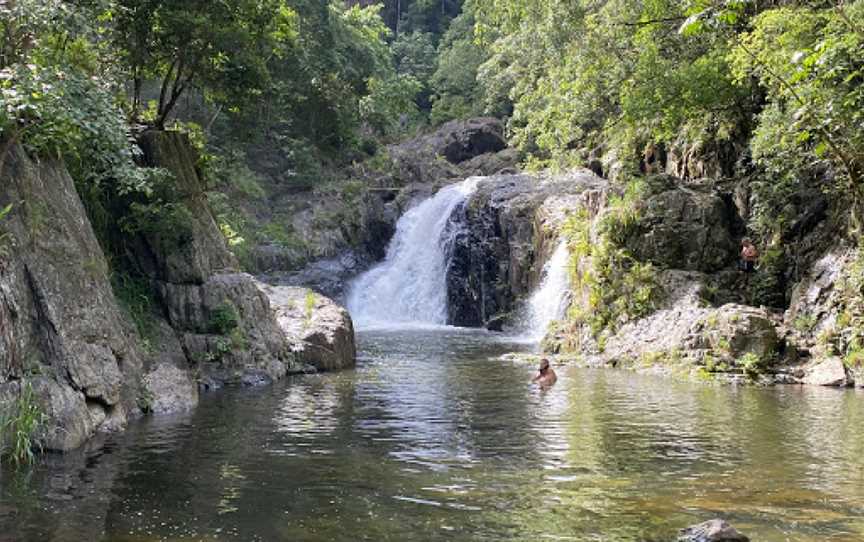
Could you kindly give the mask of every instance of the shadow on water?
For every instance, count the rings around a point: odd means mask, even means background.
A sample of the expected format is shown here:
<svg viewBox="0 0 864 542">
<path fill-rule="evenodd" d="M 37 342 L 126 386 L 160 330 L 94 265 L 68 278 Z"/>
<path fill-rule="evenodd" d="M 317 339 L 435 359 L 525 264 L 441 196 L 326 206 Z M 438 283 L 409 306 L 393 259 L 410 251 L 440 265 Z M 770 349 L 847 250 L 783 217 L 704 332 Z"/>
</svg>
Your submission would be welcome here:
<svg viewBox="0 0 864 542">
<path fill-rule="evenodd" d="M 864 540 L 864 396 L 857 392 L 793 387 L 769 389 L 712 386 L 612 371 L 560 370 L 558 384 L 545 393 L 527 384 L 534 368 L 497 358 L 515 347 L 488 333 L 439 328 L 365 331 L 359 335 L 361 357 L 356 371 L 300 377 L 263 389 L 225 391 L 205 396 L 194 414 L 137 421 L 128 431 L 66 455 L 48 455 L 28 474 L 3 473 L 0 489 L 0 540 L 94 540 L 117 541 L 190 540 L 407 541 L 466 540 L 670 540 L 679 527 L 720 515 L 758 541 Z"/>
</svg>

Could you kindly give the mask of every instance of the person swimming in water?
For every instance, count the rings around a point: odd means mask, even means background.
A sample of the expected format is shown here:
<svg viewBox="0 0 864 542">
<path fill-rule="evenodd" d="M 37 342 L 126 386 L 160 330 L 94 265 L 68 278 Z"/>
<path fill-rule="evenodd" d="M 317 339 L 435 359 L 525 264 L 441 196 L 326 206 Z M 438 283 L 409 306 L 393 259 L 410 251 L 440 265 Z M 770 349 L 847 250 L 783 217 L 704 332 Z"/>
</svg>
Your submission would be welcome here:
<svg viewBox="0 0 864 542">
<path fill-rule="evenodd" d="M 537 383 L 542 388 L 548 388 L 555 384 L 557 380 L 557 376 L 554 370 L 550 366 L 548 359 L 542 359 L 538 370 L 538 374 L 532 379 L 532 383 Z"/>
</svg>

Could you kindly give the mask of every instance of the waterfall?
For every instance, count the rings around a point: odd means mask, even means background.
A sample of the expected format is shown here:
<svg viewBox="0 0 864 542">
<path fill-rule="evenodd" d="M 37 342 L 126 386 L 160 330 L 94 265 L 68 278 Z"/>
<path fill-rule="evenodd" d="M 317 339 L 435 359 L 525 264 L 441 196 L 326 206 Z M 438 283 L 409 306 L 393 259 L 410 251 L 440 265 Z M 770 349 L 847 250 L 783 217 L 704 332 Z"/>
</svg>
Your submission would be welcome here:
<svg viewBox="0 0 864 542">
<path fill-rule="evenodd" d="M 539 286 L 528 300 L 524 308 L 520 326 L 523 336 L 533 342 L 539 342 L 544 336 L 553 320 L 561 319 L 565 314 L 569 300 L 568 292 L 570 284 L 568 268 L 569 262 L 569 253 L 566 241 L 562 239 L 557 246 L 551 257 L 544 265 Z"/>
<path fill-rule="evenodd" d="M 398 221 L 395 234 L 387 250 L 385 260 L 353 281 L 348 290 L 347 305 L 354 321 L 360 328 L 385 324 L 447 324 L 447 310 L 446 272 L 453 238 L 460 232 L 458 225 L 451 221 L 451 216 L 476 189 L 481 177 L 472 177 L 458 184 L 449 186 L 439 191 L 436 195 L 405 213 Z"/>
</svg>

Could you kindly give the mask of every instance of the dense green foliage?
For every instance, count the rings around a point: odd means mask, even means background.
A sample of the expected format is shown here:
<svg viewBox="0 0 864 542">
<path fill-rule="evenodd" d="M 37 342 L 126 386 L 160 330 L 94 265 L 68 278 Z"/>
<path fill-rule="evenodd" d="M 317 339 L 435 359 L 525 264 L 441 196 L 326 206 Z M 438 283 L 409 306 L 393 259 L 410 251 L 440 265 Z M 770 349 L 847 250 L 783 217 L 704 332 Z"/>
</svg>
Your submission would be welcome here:
<svg viewBox="0 0 864 542">
<path fill-rule="evenodd" d="M 731 150 L 727 173 L 753 175 L 755 193 L 752 226 L 766 237 L 789 227 L 799 209 L 794 205 L 813 189 L 844 193 L 861 202 L 864 159 L 864 94 L 864 36 L 860 22 L 864 17 L 864 2 L 772 2 L 688 0 L 611 0 L 600 2 L 570 1 L 485 0 L 468 2 L 450 32 L 459 34 L 444 40 L 438 68 L 451 67 L 436 75 L 436 121 L 471 112 L 512 113 L 509 123 L 515 142 L 535 165 L 581 165 L 601 153 L 624 164 L 625 171 L 636 172 L 647 149 L 683 150 L 687 147 Z M 473 28 L 458 28 L 460 20 L 474 19 Z M 752 160 L 739 156 L 749 145 Z"/>
</svg>

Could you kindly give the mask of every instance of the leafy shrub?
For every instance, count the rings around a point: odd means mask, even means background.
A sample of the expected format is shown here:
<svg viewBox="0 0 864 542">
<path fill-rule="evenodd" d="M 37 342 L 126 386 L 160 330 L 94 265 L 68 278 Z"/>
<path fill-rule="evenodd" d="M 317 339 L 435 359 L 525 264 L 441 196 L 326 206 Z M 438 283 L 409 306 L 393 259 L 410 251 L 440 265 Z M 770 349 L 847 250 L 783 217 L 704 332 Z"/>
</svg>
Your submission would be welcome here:
<svg viewBox="0 0 864 542">
<path fill-rule="evenodd" d="M 801 333 L 808 334 L 812 332 L 818 322 L 816 316 L 812 314 L 802 314 L 797 316 L 793 322 L 793 326 L 797 331 Z"/>
<path fill-rule="evenodd" d="M 32 153 L 44 156 L 63 157 L 77 183 L 97 187 L 121 195 L 136 193 L 148 194 L 151 189 L 151 179 L 148 170 L 135 166 L 136 148 L 129 144 L 130 137 L 124 115 L 116 105 L 110 88 L 107 82 L 84 73 L 74 67 L 44 66 L 32 63 L 24 65 L 12 65 L 0 71 L 0 90 L 2 97 L 0 104 L 0 130 L 20 139 Z"/>
<path fill-rule="evenodd" d="M 772 307 L 783 307 L 785 303 L 785 285 L 784 274 L 788 268 L 786 251 L 783 246 L 778 245 L 769 248 L 763 252 L 759 259 L 758 269 L 752 277 L 750 286 L 751 304 Z"/>
<path fill-rule="evenodd" d="M 235 306 L 231 301 L 226 299 L 218 306 L 211 311 L 208 323 L 208 332 L 221 335 L 228 335 L 240 326 L 240 316 Z"/>
<path fill-rule="evenodd" d="M 864 367 L 864 349 L 857 349 L 855 350 L 851 350 L 846 356 L 844 360 L 847 367 L 854 368 L 860 368 Z"/>
<path fill-rule="evenodd" d="M 361 99 L 360 106 L 360 113 L 363 120 L 382 134 L 391 134 L 407 129 L 409 120 L 416 116 L 417 108 L 414 98 L 423 86 L 411 75 L 401 74 L 383 78 L 370 78 L 367 83 L 369 94 Z"/>
<path fill-rule="evenodd" d="M 284 221 L 274 221 L 265 224 L 260 230 L 259 237 L 263 240 L 274 243 L 284 249 L 291 250 L 305 251 L 307 248 L 307 244 L 306 240 L 295 232 L 292 225 Z"/>
<path fill-rule="evenodd" d="M 739 359 L 737 363 L 742 369 L 745 375 L 751 378 L 758 376 L 764 369 L 765 365 L 765 360 L 764 360 L 754 353 L 748 352 Z"/>
<path fill-rule="evenodd" d="M 311 322 L 317 302 L 317 297 L 314 292 L 308 290 L 304 298 L 305 320 L 307 326 Z"/>
</svg>

